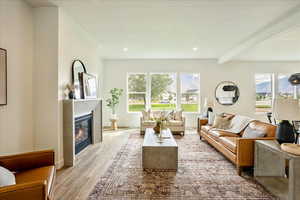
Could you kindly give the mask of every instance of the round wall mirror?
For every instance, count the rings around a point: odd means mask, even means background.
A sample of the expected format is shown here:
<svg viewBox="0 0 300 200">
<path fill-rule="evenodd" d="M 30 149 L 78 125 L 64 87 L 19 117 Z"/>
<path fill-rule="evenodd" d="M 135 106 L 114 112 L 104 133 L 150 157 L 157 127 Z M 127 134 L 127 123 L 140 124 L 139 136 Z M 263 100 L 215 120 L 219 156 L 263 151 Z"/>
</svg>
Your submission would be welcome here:
<svg viewBox="0 0 300 200">
<path fill-rule="evenodd" d="M 239 90 L 239 89 L 235 83 L 230 81 L 222 81 L 224 82 L 219 83 L 215 91 L 215 97 L 218 103 L 222 105 L 227 105 L 227 106 L 235 104 L 238 100 L 240 95 Z"/>
<path fill-rule="evenodd" d="M 87 73 L 86 69 L 82 61 L 80 60 L 74 60 L 72 64 L 72 81 L 75 88 L 75 97 L 76 99 L 80 99 L 82 97 L 81 92 L 81 88 L 79 74 L 82 73 Z"/>
</svg>

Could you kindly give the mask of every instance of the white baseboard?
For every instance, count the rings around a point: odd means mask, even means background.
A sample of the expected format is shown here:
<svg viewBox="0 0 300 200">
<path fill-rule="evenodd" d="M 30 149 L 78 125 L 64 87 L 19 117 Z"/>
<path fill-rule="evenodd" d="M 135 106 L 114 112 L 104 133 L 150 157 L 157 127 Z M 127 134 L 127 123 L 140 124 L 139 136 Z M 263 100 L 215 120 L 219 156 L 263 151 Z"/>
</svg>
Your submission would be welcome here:
<svg viewBox="0 0 300 200">
<path fill-rule="evenodd" d="M 63 168 L 64 166 L 64 159 L 60 160 L 57 162 L 55 164 L 57 170 Z"/>
</svg>

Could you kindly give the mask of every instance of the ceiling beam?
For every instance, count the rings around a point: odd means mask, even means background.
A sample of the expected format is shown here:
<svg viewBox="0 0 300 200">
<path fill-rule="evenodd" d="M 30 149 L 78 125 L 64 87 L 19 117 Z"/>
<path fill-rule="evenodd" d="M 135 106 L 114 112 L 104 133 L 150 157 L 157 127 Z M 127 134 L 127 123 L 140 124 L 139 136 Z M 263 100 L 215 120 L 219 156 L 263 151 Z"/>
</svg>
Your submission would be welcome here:
<svg viewBox="0 0 300 200">
<path fill-rule="evenodd" d="M 242 53 L 258 44 L 274 35 L 275 35 L 287 30 L 287 29 L 300 24 L 300 3 L 299 5 L 290 10 L 280 17 L 276 19 L 261 29 L 250 36 L 223 55 L 218 59 L 218 63 L 221 64 L 225 63 L 230 61 Z"/>
</svg>

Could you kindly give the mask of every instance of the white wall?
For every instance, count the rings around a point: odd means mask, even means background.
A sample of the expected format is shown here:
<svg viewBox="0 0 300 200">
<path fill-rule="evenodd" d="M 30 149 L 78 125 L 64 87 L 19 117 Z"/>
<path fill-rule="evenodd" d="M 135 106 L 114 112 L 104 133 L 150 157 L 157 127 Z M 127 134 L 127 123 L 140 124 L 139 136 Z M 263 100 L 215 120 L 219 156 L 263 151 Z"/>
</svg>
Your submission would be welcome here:
<svg viewBox="0 0 300 200">
<path fill-rule="evenodd" d="M 59 129 L 58 122 L 59 124 L 58 89 L 58 41 L 59 33 L 58 35 L 59 11 L 57 7 L 42 7 L 34 9 L 35 27 L 35 61 L 33 75 L 34 91 L 33 95 L 34 99 L 34 125 L 35 141 L 34 145 L 36 150 L 47 149 L 54 149 L 56 153 L 56 162 L 59 163 L 58 156 L 61 150 L 59 146 Z"/>
<path fill-rule="evenodd" d="M 104 93 L 106 98 L 110 88 L 122 88 L 126 93 L 126 82 L 127 72 L 193 72 L 200 73 L 201 79 L 201 97 L 203 102 L 204 97 L 209 97 L 214 99 L 215 88 L 220 81 L 232 81 L 236 83 L 240 90 L 240 97 L 238 102 L 232 106 L 222 106 L 216 103 L 215 111 L 222 112 L 237 113 L 250 116 L 259 119 L 266 120 L 265 116 L 255 115 L 255 94 L 254 73 L 281 72 L 295 72 L 299 71 L 300 62 L 286 62 L 282 63 L 278 62 L 233 62 L 222 65 L 217 64 L 216 60 L 199 60 L 195 59 L 187 60 L 163 59 L 161 60 L 149 59 L 137 60 L 134 59 L 130 60 L 104 60 Z M 140 114 L 127 113 L 126 104 L 126 94 L 124 94 L 117 111 L 119 118 L 119 124 L 122 126 L 138 127 Z M 187 126 L 196 127 L 196 122 L 197 114 L 184 114 L 187 118 Z M 109 125 L 110 112 L 106 107 L 104 117 L 105 125 Z"/>
<path fill-rule="evenodd" d="M 32 8 L 22 1 L 17 0 L 13 1 L 9 0 L 0 0 L 0 20 L 1 24 L 0 31 L 0 47 L 7 49 L 8 53 L 8 106 L 0 106 L 0 155 L 4 154 L 29 151 L 33 150 L 33 144 L 34 138 L 33 127 L 32 84 L 33 49 L 33 21 Z"/>
</svg>

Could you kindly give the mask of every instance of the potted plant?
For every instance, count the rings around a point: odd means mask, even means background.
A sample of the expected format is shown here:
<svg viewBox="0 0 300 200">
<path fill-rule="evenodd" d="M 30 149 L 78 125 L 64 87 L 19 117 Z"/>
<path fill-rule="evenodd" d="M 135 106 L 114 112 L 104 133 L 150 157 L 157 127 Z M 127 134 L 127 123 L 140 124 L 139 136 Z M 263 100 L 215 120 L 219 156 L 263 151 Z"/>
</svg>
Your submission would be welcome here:
<svg viewBox="0 0 300 200">
<path fill-rule="evenodd" d="M 114 88 L 110 90 L 110 93 L 111 97 L 107 99 L 106 98 L 107 105 L 112 111 L 111 119 L 117 119 L 116 111 L 116 107 L 119 103 L 120 97 L 121 95 L 122 97 L 123 89 Z"/>
</svg>

